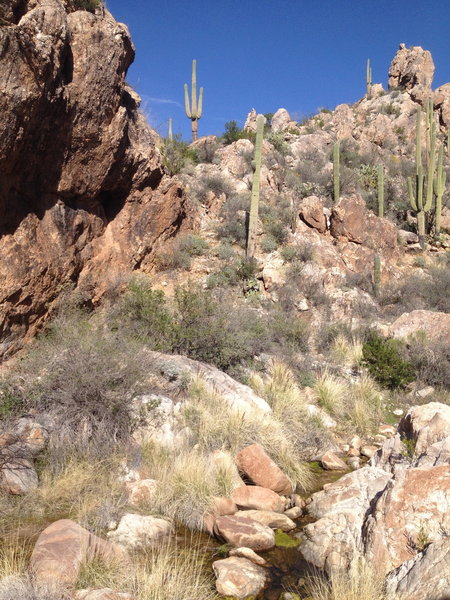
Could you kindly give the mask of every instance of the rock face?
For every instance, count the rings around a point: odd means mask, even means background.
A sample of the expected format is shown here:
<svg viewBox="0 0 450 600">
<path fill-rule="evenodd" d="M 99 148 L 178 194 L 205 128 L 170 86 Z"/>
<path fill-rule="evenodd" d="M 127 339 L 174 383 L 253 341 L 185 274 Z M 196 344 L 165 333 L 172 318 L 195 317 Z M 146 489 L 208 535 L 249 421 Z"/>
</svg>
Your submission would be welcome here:
<svg viewBox="0 0 450 600">
<path fill-rule="evenodd" d="M 244 509 L 266 510 L 276 512 L 284 512 L 285 506 L 285 500 L 273 491 L 259 486 L 240 486 L 232 492 L 231 497 L 238 507 Z"/>
<path fill-rule="evenodd" d="M 120 547 L 94 535 L 71 520 L 64 519 L 55 522 L 49 526 L 40 534 L 33 551 L 30 562 L 30 568 L 38 583 L 58 584 L 72 586 L 76 582 L 82 563 L 97 558 L 107 566 L 114 560 L 122 564 L 127 558 L 127 553 Z"/>
<path fill-rule="evenodd" d="M 125 514 L 122 518 L 117 529 L 109 533 L 108 537 L 115 542 L 130 549 L 142 549 L 153 545 L 158 542 L 161 538 L 171 535 L 173 528 L 172 524 L 165 520 L 151 516 L 147 516 L 135 514 Z"/>
<path fill-rule="evenodd" d="M 0 355 L 8 355 L 20 346 L 21 337 L 32 334 L 63 286 L 75 282 L 87 297 L 95 302 L 121 272 L 148 265 L 153 249 L 188 222 L 188 207 L 179 186 L 165 177 L 156 143 L 157 137 L 138 112 L 139 98 L 125 83 L 126 72 L 134 57 L 134 49 L 127 28 L 116 22 L 107 10 L 67 12 L 69 4 L 62 0 L 37 0 L 17 3 L 17 10 L 6 12 L 11 25 L 0 29 L 2 95 L 0 101 L 0 252 L 3 258 L 0 268 L 0 318 L 2 322 Z"/>
<path fill-rule="evenodd" d="M 287 476 L 275 463 L 267 454 L 260 444 L 253 444 L 242 449 L 236 457 L 236 462 L 240 470 L 245 474 L 257 485 L 274 491 L 280 494 L 290 494 L 294 491 L 292 484 Z"/>
<path fill-rule="evenodd" d="M 450 412 L 448 406 L 438 403 L 415 407 L 402 418 L 396 436 L 387 440 L 368 465 L 325 487 L 323 491 L 313 495 L 307 511 L 318 521 L 304 527 L 305 539 L 300 550 L 307 560 L 329 572 L 335 569 L 346 569 L 354 561 L 363 556 L 377 567 L 378 571 L 388 574 L 387 580 L 389 591 L 411 600 L 427 600 L 439 591 L 448 591 L 448 577 L 450 513 Z"/>
<path fill-rule="evenodd" d="M 430 52 L 422 49 L 419 45 L 408 48 L 402 43 L 400 47 L 392 61 L 389 70 L 389 82 L 388 80 L 389 89 L 398 88 L 404 88 L 408 90 L 418 85 L 429 88 L 432 82 L 435 68 L 433 60 Z"/>
</svg>

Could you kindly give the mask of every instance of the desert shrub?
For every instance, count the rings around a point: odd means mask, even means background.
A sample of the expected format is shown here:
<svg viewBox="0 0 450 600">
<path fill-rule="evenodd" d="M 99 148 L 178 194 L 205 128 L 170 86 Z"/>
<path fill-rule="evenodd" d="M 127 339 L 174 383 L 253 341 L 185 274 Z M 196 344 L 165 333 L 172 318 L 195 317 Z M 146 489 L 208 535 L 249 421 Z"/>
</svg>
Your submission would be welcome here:
<svg viewBox="0 0 450 600">
<path fill-rule="evenodd" d="M 299 317 L 294 310 L 282 311 L 284 310 L 275 308 L 270 312 L 268 326 L 270 330 L 270 336 L 273 342 L 278 346 L 282 353 L 288 351 L 299 351 L 306 352 L 309 347 L 309 328 L 306 322 Z"/>
<path fill-rule="evenodd" d="M 285 141 L 283 132 L 269 132 L 266 137 L 266 140 L 271 143 L 275 150 L 282 155 L 285 155 L 289 153 L 290 149 L 289 145 Z"/>
<path fill-rule="evenodd" d="M 382 110 L 381 108 L 381 113 L 391 116 L 393 116 L 397 117 L 401 114 L 401 109 L 399 105 L 392 102 L 383 105 Z"/>
<path fill-rule="evenodd" d="M 157 269 L 161 271 L 176 269 L 180 269 L 189 270 L 191 265 L 191 257 L 203 255 L 208 247 L 207 242 L 197 235 L 192 234 L 188 234 L 177 238 L 163 250 L 159 252 L 155 257 L 155 264 Z"/>
<path fill-rule="evenodd" d="M 390 286 L 385 288 L 380 299 L 381 304 L 385 305 L 390 304 L 397 304 L 403 309 L 409 310 L 422 309 L 445 312 L 450 312 L 450 270 L 444 266 L 429 267 L 424 273 L 415 273 L 406 280 L 399 284 Z"/>
<path fill-rule="evenodd" d="M 30 575 L 14 575 L 6 577 L 0 581 L 0 600 L 69 600 L 73 597 L 70 592 L 57 585 L 43 584 L 36 583 Z"/>
<path fill-rule="evenodd" d="M 233 243 L 237 243 L 244 248 L 247 236 L 247 227 L 246 223 L 247 217 L 247 212 L 250 206 L 250 198 L 248 193 L 235 195 L 227 199 L 222 208 L 221 215 L 223 221 L 217 229 L 217 236 L 221 239 L 228 240 Z"/>
<path fill-rule="evenodd" d="M 163 140 L 160 148 L 162 160 L 164 166 L 172 176 L 180 173 L 189 162 L 198 163 L 198 157 L 196 151 L 181 139 L 181 134 L 176 134 L 171 141 L 167 139 Z"/>
<path fill-rule="evenodd" d="M 225 242 L 221 242 L 220 245 L 215 248 L 214 252 L 215 256 L 221 260 L 225 261 L 229 260 L 233 258 L 235 254 L 233 248 L 230 243 Z"/>
<path fill-rule="evenodd" d="M 225 123 L 225 129 L 224 133 L 221 138 L 225 145 L 228 145 L 240 139 L 248 139 L 253 142 L 255 138 L 255 133 L 250 131 L 239 128 L 238 123 L 234 120 Z"/>
<path fill-rule="evenodd" d="M 446 388 L 450 388 L 450 343 L 443 341 L 430 341 L 424 336 L 417 335 L 408 340 L 407 351 L 407 355 L 416 379 L 423 384 L 434 386 L 436 387 L 441 386 Z"/>
<path fill-rule="evenodd" d="M 377 167 L 374 165 L 361 164 L 358 170 L 358 175 L 360 183 L 365 190 L 373 190 L 377 188 Z"/>
<path fill-rule="evenodd" d="M 414 377 L 411 364 L 404 359 L 401 354 L 402 344 L 399 340 L 383 338 L 373 331 L 363 346 L 363 358 L 362 362 L 367 368 L 371 376 L 382 386 L 390 389 L 394 389 L 402 387 L 413 381 Z"/>
<path fill-rule="evenodd" d="M 207 280 L 207 286 L 210 290 L 216 287 L 225 287 L 237 285 L 241 282 L 247 281 L 255 278 L 257 271 L 257 263 L 255 259 L 240 259 L 231 264 L 226 265 L 217 272 L 210 275 Z"/>
<path fill-rule="evenodd" d="M 102 1 L 100 0 L 71 0 L 71 2 L 75 10 L 85 10 L 91 12 L 95 12 L 96 8 L 102 5 Z"/>
</svg>

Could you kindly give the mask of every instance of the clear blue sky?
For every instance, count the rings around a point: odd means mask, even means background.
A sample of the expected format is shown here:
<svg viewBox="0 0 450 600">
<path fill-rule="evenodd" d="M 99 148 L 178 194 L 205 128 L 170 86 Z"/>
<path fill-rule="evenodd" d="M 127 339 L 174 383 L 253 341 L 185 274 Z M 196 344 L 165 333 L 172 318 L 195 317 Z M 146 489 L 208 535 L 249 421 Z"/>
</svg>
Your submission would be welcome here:
<svg viewBox="0 0 450 600">
<path fill-rule="evenodd" d="M 267 113 L 283 107 L 298 119 L 323 107 L 332 108 L 341 103 L 353 103 L 365 93 L 365 71 L 367 57 L 371 59 L 374 82 L 381 82 L 386 88 L 389 65 L 401 41 L 408 46 L 419 45 L 432 52 L 436 67 L 433 88 L 450 81 L 450 0 L 159 0 L 106 0 L 109 9 L 116 19 L 128 24 L 136 49 L 136 59 L 126 78 L 143 98 L 143 108 L 152 126 L 166 136 L 168 118 L 173 117 L 175 132 L 181 132 L 186 139 L 190 139 L 190 122 L 184 114 L 183 84 L 191 82 L 191 60 L 197 58 L 197 84 L 204 87 L 204 113 L 199 123 L 199 135 L 223 133 L 225 122 L 234 119 L 242 126 L 248 111 L 254 106 L 258 112 Z"/>
</svg>

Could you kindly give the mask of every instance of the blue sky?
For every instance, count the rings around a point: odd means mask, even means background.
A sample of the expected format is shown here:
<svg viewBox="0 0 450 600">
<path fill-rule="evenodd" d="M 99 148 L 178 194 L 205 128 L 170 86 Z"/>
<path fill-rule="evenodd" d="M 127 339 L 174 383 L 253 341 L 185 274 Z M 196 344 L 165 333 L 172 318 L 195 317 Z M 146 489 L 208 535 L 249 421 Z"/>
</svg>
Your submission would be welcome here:
<svg viewBox="0 0 450 600">
<path fill-rule="evenodd" d="M 365 71 L 367 58 L 371 58 L 373 82 L 381 82 L 386 88 L 389 65 L 401 41 L 408 46 L 419 45 L 432 52 L 436 67 L 433 88 L 450 81 L 450 0 L 258 0 L 159 0 L 106 0 L 109 9 L 116 19 L 127 24 L 136 47 L 136 58 L 126 78 L 143 98 L 143 109 L 151 125 L 162 134 L 166 136 L 168 119 L 172 116 L 175 130 L 190 140 L 190 122 L 184 112 L 183 84 L 191 82 L 191 61 L 197 58 L 197 84 L 205 88 L 203 115 L 199 122 L 199 135 L 221 134 L 226 121 L 235 120 L 242 126 L 251 107 L 264 114 L 284 107 L 297 119 L 315 112 L 320 107 L 334 108 L 337 104 L 354 102 L 365 93 Z"/>
</svg>

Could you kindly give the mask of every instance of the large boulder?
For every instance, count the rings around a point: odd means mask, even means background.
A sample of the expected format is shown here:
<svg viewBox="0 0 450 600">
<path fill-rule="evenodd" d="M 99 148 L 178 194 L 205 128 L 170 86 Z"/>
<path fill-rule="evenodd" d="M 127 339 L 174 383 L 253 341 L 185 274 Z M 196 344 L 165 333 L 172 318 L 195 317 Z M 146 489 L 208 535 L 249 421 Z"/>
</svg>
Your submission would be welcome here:
<svg viewBox="0 0 450 600">
<path fill-rule="evenodd" d="M 393 256 L 397 249 L 397 231 L 395 225 L 387 219 L 378 217 L 366 209 L 365 202 L 361 196 L 354 194 L 355 195 L 341 197 L 339 201 L 333 206 L 331 218 L 331 232 L 332 236 L 342 241 L 348 241 L 363 245 L 371 249 L 382 253 L 389 256 Z"/>
<path fill-rule="evenodd" d="M 299 207 L 299 216 L 307 225 L 315 229 L 321 233 L 325 233 L 327 226 L 326 216 L 324 210 L 324 204 L 322 200 L 316 196 L 310 196 L 303 199 Z"/>
<path fill-rule="evenodd" d="M 407 48 L 405 44 L 401 44 L 389 67 L 389 79 L 388 81 L 389 89 L 403 88 L 409 90 L 419 85 L 429 88 L 432 82 L 435 68 L 433 60 L 430 52 L 422 49 L 420 46 L 414 46 Z"/>
<path fill-rule="evenodd" d="M 266 510 L 276 512 L 284 512 L 286 504 L 286 500 L 271 490 L 256 485 L 254 486 L 241 486 L 232 491 L 231 498 L 239 508 L 244 509 Z"/>
<path fill-rule="evenodd" d="M 233 515 L 231 516 L 223 516 L 216 519 L 214 526 L 214 534 L 218 537 L 222 539 L 236 547 L 246 547 L 256 551 L 263 551 L 272 549 L 275 545 L 275 536 L 273 530 L 269 527 L 247 517 Z"/>
<path fill-rule="evenodd" d="M 13 495 L 23 495 L 33 491 L 38 487 L 38 476 L 31 461 L 24 458 L 13 458 L 8 460 L 1 466 L 0 473 L 0 490 Z"/>
<path fill-rule="evenodd" d="M 213 564 L 214 572 L 217 578 L 216 583 L 216 588 L 219 594 L 223 596 L 241 599 L 255 596 L 264 588 L 267 578 L 267 571 L 262 567 L 255 564 L 246 558 L 233 556 L 228 558 L 216 561 Z"/>
<path fill-rule="evenodd" d="M 387 332 L 390 336 L 401 339 L 420 332 L 424 332 L 429 340 L 435 340 L 441 339 L 446 340 L 450 339 L 450 314 L 425 310 L 415 310 L 408 313 L 404 313 L 393 322 L 389 327 Z"/>
<path fill-rule="evenodd" d="M 242 449 L 236 456 L 236 462 L 238 467 L 243 473 L 249 477 L 251 481 L 257 485 L 274 491 L 280 494 L 284 494 L 288 495 L 294 492 L 293 485 L 287 476 L 267 454 L 260 444 L 253 444 Z"/>
<path fill-rule="evenodd" d="M 113 590 L 109 588 L 104 588 L 100 589 L 85 589 L 76 591 L 73 596 L 73 600 L 135 600 L 135 597 L 128 593 L 124 592 L 118 592 Z"/>
<path fill-rule="evenodd" d="M 126 514 L 121 519 L 117 529 L 108 533 L 108 537 L 113 541 L 129 549 L 144 549 L 148 547 L 153 546 L 163 538 L 170 536 L 173 532 L 173 525 L 164 519 L 151 516 L 147 516 L 135 514 Z"/>
<path fill-rule="evenodd" d="M 262 510 L 247 510 L 243 511 L 237 511 L 235 515 L 249 518 L 273 529 L 280 529 L 283 531 L 290 531 L 296 528 L 295 522 L 285 514 Z"/>
<path fill-rule="evenodd" d="M 112 563 L 123 564 L 128 560 L 127 552 L 121 547 L 98 537 L 71 520 L 63 519 L 50 524 L 40 535 L 31 554 L 30 569 L 38 584 L 58 585 L 72 587 L 77 580 L 82 564 L 95 559 L 108 566 Z"/>
</svg>

